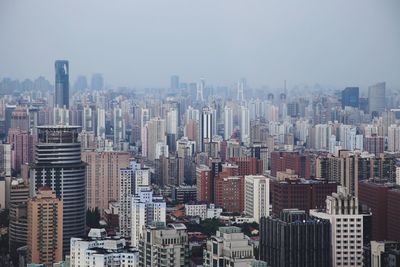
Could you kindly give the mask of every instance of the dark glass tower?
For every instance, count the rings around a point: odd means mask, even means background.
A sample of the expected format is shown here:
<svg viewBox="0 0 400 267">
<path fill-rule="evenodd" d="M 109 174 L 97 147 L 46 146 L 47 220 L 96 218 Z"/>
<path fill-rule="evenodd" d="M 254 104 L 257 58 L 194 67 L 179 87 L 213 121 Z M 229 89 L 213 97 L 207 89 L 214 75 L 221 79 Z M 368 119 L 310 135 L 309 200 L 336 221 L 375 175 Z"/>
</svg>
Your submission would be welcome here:
<svg viewBox="0 0 400 267">
<path fill-rule="evenodd" d="M 63 107 L 69 108 L 69 66 L 68 61 L 64 60 L 59 60 L 55 61 L 55 97 L 54 106 L 57 107 L 57 106 L 62 108 Z"/>
<path fill-rule="evenodd" d="M 31 168 L 31 182 L 30 184 L 31 196 L 35 195 L 39 188 L 46 185 L 56 192 L 57 197 L 61 197 L 63 201 L 63 252 L 65 256 L 70 251 L 70 239 L 73 237 L 80 237 L 85 235 L 86 215 L 86 203 L 85 174 L 86 166 L 81 159 L 81 146 L 78 140 L 78 126 L 38 126 L 38 142 L 36 146 L 36 155 L 35 162 Z"/>
<path fill-rule="evenodd" d="M 260 225 L 260 259 L 267 262 L 272 266 L 282 267 L 289 266 L 310 266 L 308 267 L 330 266 L 330 251 L 331 247 L 330 234 L 330 221 L 308 217 L 305 211 L 294 209 L 283 210 L 280 217 L 275 217 L 261 218 Z"/>
<path fill-rule="evenodd" d="M 359 108 L 359 88 L 357 87 L 346 87 L 342 92 L 342 108 L 346 107 L 346 106 L 350 107 Z"/>
</svg>

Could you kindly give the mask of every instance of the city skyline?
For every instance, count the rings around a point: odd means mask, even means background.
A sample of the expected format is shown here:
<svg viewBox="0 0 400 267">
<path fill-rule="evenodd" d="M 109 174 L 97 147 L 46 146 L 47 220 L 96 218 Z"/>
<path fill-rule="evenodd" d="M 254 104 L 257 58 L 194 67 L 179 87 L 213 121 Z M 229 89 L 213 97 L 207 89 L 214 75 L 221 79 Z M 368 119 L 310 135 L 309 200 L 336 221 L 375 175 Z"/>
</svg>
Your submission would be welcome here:
<svg viewBox="0 0 400 267">
<path fill-rule="evenodd" d="M 95 73 L 103 73 L 107 84 L 112 86 L 145 87 L 163 87 L 169 84 L 170 76 L 176 74 L 186 81 L 196 81 L 203 76 L 209 85 L 232 84 L 242 77 L 246 77 L 251 87 L 283 88 L 283 80 L 288 80 L 288 86 L 307 84 L 320 84 L 325 87 L 343 88 L 347 86 L 358 86 L 362 88 L 385 80 L 390 88 L 400 89 L 398 74 L 400 70 L 400 38 L 398 32 L 400 3 L 391 0 L 380 3 L 373 1 L 342 1 L 338 3 L 322 3 L 318 1 L 296 2 L 256 1 L 246 4 L 236 1 L 222 2 L 206 1 L 189 4 L 179 0 L 167 2 L 157 1 L 146 3 L 135 3 L 124 1 L 117 6 L 96 1 L 66 2 L 40 1 L 36 3 L 4 1 L 0 4 L 0 30 L 5 38 L 0 45 L 0 56 L 3 62 L 0 66 L 1 77 L 34 78 L 42 75 L 53 82 L 53 71 L 49 66 L 57 59 L 68 59 L 71 66 L 71 83 L 75 81 L 78 75 L 91 75 Z M 22 41 L 21 35 L 36 42 Z M 49 21 L 57 21 L 57 27 L 53 27 Z M 108 22 L 107 17 L 117 18 Z"/>
</svg>

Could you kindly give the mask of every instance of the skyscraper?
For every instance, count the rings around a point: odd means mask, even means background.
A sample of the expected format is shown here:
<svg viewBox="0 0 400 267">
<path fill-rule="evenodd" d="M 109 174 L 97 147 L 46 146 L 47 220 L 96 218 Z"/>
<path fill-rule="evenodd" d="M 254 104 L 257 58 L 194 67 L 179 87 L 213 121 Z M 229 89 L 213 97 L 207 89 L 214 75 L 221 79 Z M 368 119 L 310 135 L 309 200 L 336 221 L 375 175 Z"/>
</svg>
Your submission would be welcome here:
<svg viewBox="0 0 400 267">
<path fill-rule="evenodd" d="M 38 189 L 44 186 L 48 186 L 55 192 L 57 197 L 63 199 L 63 248 L 64 254 L 68 253 L 70 248 L 69 244 L 72 237 L 77 237 L 85 235 L 86 217 L 86 190 L 85 175 L 86 165 L 81 160 L 81 146 L 78 140 L 78 126 L 38 126 L 38 142 L 36 146 L 36 154 L 35 161 L 31 168 L 30 183 L 31 196 L 35 196 Z"/>
<path fill-rule="evenodd" d="M 172 77 L 171 75 L 170 85 L 170 89 L 174 90 L 178 90 L 179 88 L 179 76 L 177 75 L 173 75 Z"/>
<path fill-rule="evenodd" d="M 248 175 L 250 176 L 245 176 L 245 181 L 244 198 L 245 200 L 244 211 L 246 215 L 253 217 L 256 222 L 259 223 L 261 217 L 269 217 L 270 190 L 269 183 L 269 178 L 261 175 L 256 176 L 252 175 Z"/>
<path fill-rule="evenodd" d="M 201 102 L 204 101 L 204 96 L 203 98 L 205 83 L 204 79 L 201 79 L 199 83 L 197 84 L 196 99 L 197 102 Z"/>
<path fill-rule="evenodd" d="M 213 118 L 213 110 L 208 107 L 203 109 L 201 116 L 201 140 L 200 140 L 202 145 L 201 146 L 202 151 L 204 151 L 204 144 L 212 141 L 213 125 L 213 120 L 216 118 Z"/>
<path fill-rule="evenodd" d="M 96 73 L 92 75 L 91 82 L 91 89 L 94 90 L 100 90 L 104 89 L 104 82 L 102 74 Z"/>
<path fill-rule="evenodd" d="M 244 142 L 248 141 L 250 137 L 250 123 L 249 110 L 247 107 L 243 106 L 241 106 L 240 109 L 240 133 L 241 141 Z"/>
<path fill-rule="evenodd" d="M 322 219 L 329 220 L 331 225 L 330 238 L 332 242 L 331 245 L 331 266 L 363 266 L 363 247 L 364 243 L 363 234 L 364 225 L 363 221 L 365 215 L 359 213 L 359 209 L 358 198 L 350 194 L 348 189 L 345 187 L 338 187 L 338 193 L 334 193 L 326 199 L 326 211 L 316 210 L 310 210 L 310 215 Z"/>
<path fill-rule="evenodd" d="M 386 106 L 385 101 L 386 100 L 385 89 L 386 85 L 385 82 L 381 82 L 376 84 L 369 87 L 368 93 L 368 97 L 369 113 L 371 114 L 376 113 L 380 113 L 384 111 Z"/>
<path fill-rule="evenodd" d="M 328 220 L 322 220 L 311 218 L 302 210 L 293 209 L 283 210 L 279 217 L 275 216 L 271 217 L 262 217 L 260 225 L 260 259 L 266 261 L 273 266 L 279 267 L 282 266 L 312 266 L 316 267 L 323 266 L 330 266 L 330 224 Z"/>
<path fill-rule="evenodd" d="M 347 107 L 345 106 L 357 108 L 359 107 L 359 88 L 357 87 L 346 87 L 342 92 L 342 97 L 341 102 L 342 100 L 342 108 Z"/>
<path fill-rule="evenodd" d="M 224 110 L 224 138 L 225 140 L 229 140 L 233 132 L 233 111 L 230 107 L 226 106 Z"/>
<path fill-rule="evenodd" d="M 58 107 L 62 108 L 64 107 L 68 109 L 69 107 L 69 65 L 68 61 L 64 60 L 59 60 L 55 61 L 55 96 L 54 107 Z"/>
<path fill-rule="evenodd" d="M 51 265 L 51 264 L 62 260 L 62 255 L 63 241 L 62 237 L 63 221 L 63 207 L 62 202 L 49 187 L 41 187 L 35 196 L 28 201 L 28 236 L 27 240 L 28 254 L 28 263 Z"/>
</svg>

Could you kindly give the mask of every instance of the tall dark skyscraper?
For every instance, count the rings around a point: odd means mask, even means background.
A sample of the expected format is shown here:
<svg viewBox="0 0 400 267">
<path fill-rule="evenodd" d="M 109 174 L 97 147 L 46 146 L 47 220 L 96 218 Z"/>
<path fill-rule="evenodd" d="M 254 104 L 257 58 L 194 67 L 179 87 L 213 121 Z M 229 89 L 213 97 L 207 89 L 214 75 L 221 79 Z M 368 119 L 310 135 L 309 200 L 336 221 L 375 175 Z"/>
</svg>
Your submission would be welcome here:
<svg viewBox="0 0 400 267">
<path fill-rule="evenodd" d="M 86 215 L 86 201 L 85 178 L 86 165 L 81 161 L 81 146 L 78 140 L 78 126 L 38 126 L 38 142 L 36 146 L 36 155 L 35 162 L 31 168 L 31 180 L 30 184 L 31 196 L 34 196 L 42 186 L 48 186 L 55 192 L 57 197 L 63 199 L 63 250 L 64 254 L 69 253 L 70 245 L 70 239 L 73 237 L 85 236 Z"/>
<path fill-rule="evenodd" d="M 346 87 L 342 92 L 342 108 L 347 107 L 345 106 L 357 108 L 359 107 L 359 88 L 357 87 Z"/>
<path fill-rule="evenodd" d="M 330 224 L 328 220 L 316 219 L 308 216 L 305 211 L 294 209 L 283 210 L 279 218 L 275 217 L 261 218 L 260 225 L 260 259 L 266 261 L 272 266 L 280 267 L 289 266 L 330 266 Z"/>
<path fill-rule="evenodd" d="M 57 107 L 64 107 L 69 108 L 69 65 L 68 61 L 64 60 L 59 60 L 55 61 L 55 97 L 54 106 Z"/>
</svg>

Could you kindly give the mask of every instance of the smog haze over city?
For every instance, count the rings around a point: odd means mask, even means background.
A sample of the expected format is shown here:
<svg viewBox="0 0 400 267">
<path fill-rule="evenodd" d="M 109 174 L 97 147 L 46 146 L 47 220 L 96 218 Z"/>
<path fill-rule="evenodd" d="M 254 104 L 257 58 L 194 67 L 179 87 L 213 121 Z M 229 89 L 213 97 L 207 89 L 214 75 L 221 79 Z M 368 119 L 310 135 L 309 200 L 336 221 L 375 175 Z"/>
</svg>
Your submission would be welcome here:
<svg viewBox="0 0 400 267">
<path fill-rule="evenodd" d="M 0 31 L 2 36 L 0 44 L 0 71 L 1 75 L 22 79 L 43 75 L 52 81 L 52 61 L 65 58 L 70 60 L 72 81 L 80 74 L 88 75 L 96 72 L 103 73 L 108 84 L 116 86 L 145 87 L 164 87 L 168 82 L 168 76 L 178 74 L 188 81 L 196 80 L 202 77 L 214 85 L 230 84 L 241 77 L 246 77 L 250 85 L 257 87 L 266 85 L 272 88 L 282 87 L 283 80 L 287 80 L 289 85 L 318 83 L 326 86 L 341 87 L 349 85 L 367 86 L 372 83 L 383 80 L 400 90 L 400 17 L 400 2 L 395 0 L 381 1 L 366 0 L 340 1 L 268 1 L 261 0 L 249 1 L 215 1 L 211 0 L 199 1 L 172 0 L 166 1 L 120 1 L 114 2 L 103 0 L 77 1 L 19 1 L 5 0 L 0 3 Z"/>
</svg>

